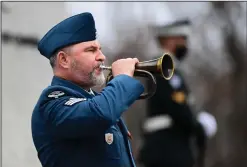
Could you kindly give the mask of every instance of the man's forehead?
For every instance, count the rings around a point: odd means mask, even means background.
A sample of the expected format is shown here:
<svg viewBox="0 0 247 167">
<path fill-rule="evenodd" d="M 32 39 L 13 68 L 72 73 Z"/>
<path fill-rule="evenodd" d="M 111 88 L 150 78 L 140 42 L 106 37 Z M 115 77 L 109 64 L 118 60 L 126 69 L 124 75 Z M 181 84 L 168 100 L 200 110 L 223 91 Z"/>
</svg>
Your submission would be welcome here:
<svg viewBox="0 0 247 167">
<path fill-rule="evenodd" d="M 96 47 L 100 47 L 100 43 L 96 40 L 92 41 L 89 41 L 80 43 L 84 46 L 82 47 L 88 47 L 92 46 Z"/>
<path fill-rule="evenodd" d="M 83 42 L 73 45 L 72 45 L 71 49 L 76 52 L 79 51 L 79 52 L 85 49 L 87 49 L 91 47 L 100 48 L 101 48 L 100 43 L 96 40 L 92 40 L 94 41 L 89 41 Z"/>
</svg>

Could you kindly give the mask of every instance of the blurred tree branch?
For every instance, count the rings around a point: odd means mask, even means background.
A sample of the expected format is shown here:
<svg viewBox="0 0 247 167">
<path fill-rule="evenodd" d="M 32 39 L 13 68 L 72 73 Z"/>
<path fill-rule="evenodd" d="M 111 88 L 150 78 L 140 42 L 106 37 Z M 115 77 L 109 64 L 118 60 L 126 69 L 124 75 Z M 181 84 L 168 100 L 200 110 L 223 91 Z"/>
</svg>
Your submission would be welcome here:
<svg viewBox="0 0 247 167">
<path fill-rule="evenodd" d="M 247 153 L 247 133 L 246 135 L 247 125 L 246 121 L 247 115 L 247 104 L 246 106 L 247 92 L 246 87 L 247 83 L 246 76 L 247 72 L 246 67 L 247 63 L 246 58 L 246 39 L 241 42 L 239 33 L 244 35 L 244 33 L 240 33 L 241 30 L 245 31 L 245 38 L 246 38 L 246 11 L 244 12 L 241 7 L 240 2 L 211 2 L 212 7 L 207 18 L 210 22 L 214 21 L 218 23 L 218 28 L 222 36 L 223 45 L 222 50 L 224 50 L 224 57 L 230 64 L 232 69 L 230 73 L 226 73 L 221 75 L 207 86 L 206 90 L 210 91 L 210 95 L 206 106 L 216 115 L 219 125 L 219 131 L 215 140 L 212 140 L 212 147 L 208 151 L 211 156 L 209 154 L 208 167 L 232 167 L 234 166 L 243 167 L 247 166 L 247 161 L 246 157 Z M 205 41 L 203 49 L 206 54 L 218 54 L 212 50 L 212 44 L 208 43 Z M 242 25 L 241 29 L 237 29 L 237 25 L 238 27 L 241 21 Z M 204 39 L 206 39 L 208 34 L 204 32 Z M 207 20 L 204 24 L 208 24 Z M 223 68 L 226 64 L 222 64 Z M 210 81 L 210 78 L 205 79 Z M 217 24 L 215 24 L 216 28 Z"/>
</svg>

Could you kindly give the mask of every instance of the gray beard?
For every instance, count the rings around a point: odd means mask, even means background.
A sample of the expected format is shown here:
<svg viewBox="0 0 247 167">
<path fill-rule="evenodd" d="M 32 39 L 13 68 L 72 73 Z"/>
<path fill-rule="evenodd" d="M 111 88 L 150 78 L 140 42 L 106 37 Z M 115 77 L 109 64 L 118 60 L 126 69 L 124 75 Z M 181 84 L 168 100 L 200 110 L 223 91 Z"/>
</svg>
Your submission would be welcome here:
<svg viewBox="0 0 247 167">
<path fill-rule="evenodd" d="M 93 85 L 99 87 L 103 86 L 104 85 L 106 80 L 104 75 L 103 72 L 99 75 L 95 75 L 94 71 L 90 73 L 89 77 L 92 82 Z"/>
<path fill-rule="evenodd" d="M 103 72 L 102 71 L 100 75 L 96 75 L 94 70 L 88 74 L 87 73 L 87 77 L 86 78 L 84 73 L 84 78 L 82 74 L 79 74 L 78 78 L 79 76 L 82 80 L 86 81 L 85 80 L 90 80 L 85 82 L 86 85 L 91 85 L 92 87 L 95 86 L 99 86 L 99 87 L 103 86 L 103 85 L 105 82 L 105 77 Z M 76 61 L 73 61 L 72 66 L 73 71 L 76 73 L 77 73 L 79 68 L 78 69 L 78 65 Z"/>
</svg>

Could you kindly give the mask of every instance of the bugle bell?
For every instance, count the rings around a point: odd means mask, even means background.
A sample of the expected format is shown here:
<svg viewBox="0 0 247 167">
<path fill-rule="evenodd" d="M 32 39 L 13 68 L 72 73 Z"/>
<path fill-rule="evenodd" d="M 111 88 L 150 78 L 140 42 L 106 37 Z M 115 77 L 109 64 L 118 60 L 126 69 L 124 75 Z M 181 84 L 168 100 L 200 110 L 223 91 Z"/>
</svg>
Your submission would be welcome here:
<svg viewBox="0 0 247 167">
<path fill-rule="evenodd" d="M 162 56 L 156 59 L 145 61 L 137 63 L 135 69 L 134 76 L 144 77 L 148 77 L 152 82 L 153 83 L 151 88 L 148 92 L 141 94 L 139 98 L 137 99 L 146 99 L 152 97 L 156 91 L 157 85 L 155 76 L 160 75 L 165 79 L 168 80 L 170 80 L 173 75 L 174 71 L 174 63 L 172 57 L 167 53 L 166 53 Z M 106 85 L 112 78 L 113 80 L 113 76 L 111 71 L 111 67 L 105 66 L 103 65 L 99 67 L 105 70 L 109 70 L 110 72 L 107 77 L 106 80 Z"/>
</svg>

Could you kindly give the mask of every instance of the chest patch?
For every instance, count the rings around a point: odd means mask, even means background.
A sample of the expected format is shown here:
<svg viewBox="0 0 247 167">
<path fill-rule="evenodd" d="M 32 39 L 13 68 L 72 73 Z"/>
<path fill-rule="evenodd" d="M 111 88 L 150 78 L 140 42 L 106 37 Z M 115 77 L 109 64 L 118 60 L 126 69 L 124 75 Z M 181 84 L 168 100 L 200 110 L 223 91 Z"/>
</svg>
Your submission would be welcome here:
<svg viewBox="0 0 247 167">
<path fill-rule="evenodd" d="M 111 133 L 106 133 L 105 136 L 105 140 L 107 144 L 111 145 L 113 143 L 114 137 L 113 139 L 113 134 Z"/>
<path fill-rule="evenodd" d="M 70 98 L 69 100 L 65 102 L 65 105 L 70 106 L 71 106 L 77 103 L 82 101 L 86 101 L 88 99 L 84 98 Z"/>
<path fill-rule="evenodd" d="M 65 93 L 61 91 L 53 91 L 55 92 L 51 92 L 48 96 L 50 98 L 59 98 L 61 96 L 65 95 Z"/>
<path fill-rule="evenodd" d="M 178 89 L 180 86 L 181 88 L 182 82 L 181 78 L 177 75 L 174 75 L 169 81 L 170 85 L 175 89 Z"/>
</svg>

